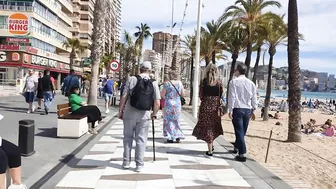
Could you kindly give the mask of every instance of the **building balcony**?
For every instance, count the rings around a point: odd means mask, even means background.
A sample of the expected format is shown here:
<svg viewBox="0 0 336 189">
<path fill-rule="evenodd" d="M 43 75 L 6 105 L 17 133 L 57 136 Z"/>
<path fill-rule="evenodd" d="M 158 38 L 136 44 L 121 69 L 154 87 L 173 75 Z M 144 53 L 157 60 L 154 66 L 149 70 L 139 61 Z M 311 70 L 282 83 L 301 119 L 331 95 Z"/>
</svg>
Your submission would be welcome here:
<svg viewBox="0 0 336 189">
<path fill-rule="evenodd" d="M 71 13 L 73 12 L 73 8 L 72 3 L 70 0 L 58 0 L 63 6 L 65 8 Z"/>
<path fill-rule="evenodd" d="M 19 11 L 28 12 L 32 12 L 34 11 L 34 7 L 32 6 L 18 6 L 4 5 L 0 5 L 0 12 L 1 10 L 12 11 Z"/>
<path fill-rule="evenodd" d="M 79 38 L 80 42 L 83 46 L 87 46 L 92 44 L 92 40 L 88 38 Z"/>
</svg>

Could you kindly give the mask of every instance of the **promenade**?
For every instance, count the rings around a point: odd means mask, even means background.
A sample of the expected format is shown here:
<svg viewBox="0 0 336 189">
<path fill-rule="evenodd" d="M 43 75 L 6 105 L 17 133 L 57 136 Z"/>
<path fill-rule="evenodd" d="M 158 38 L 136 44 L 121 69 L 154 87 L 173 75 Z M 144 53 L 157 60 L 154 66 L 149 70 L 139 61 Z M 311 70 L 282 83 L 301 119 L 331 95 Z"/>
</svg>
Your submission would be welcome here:
<svg viewBox="0 0 336 189">
<path fill-rule="evenodd" d="M 283 189 L 291 188 L 280 179 L 262 167 L 254 161 L 250 159 L 245 163 L 237 162 L 233 160 L 234 156 L 227 151 L 231 148 L 231 145 L 225 141 L 223 137 L 219 137 L 215 143 L 215 153 L 212 159 L 207 158 L 203 155 L 206 150 L 206 143 L 197 140 L 191 134 L 196 120 L 190 117 L 189 113 L 184 112 L 181 117 L 181 126 L 186 138 L 182 143 L 167 144 L 162 136 L 162 124 L 163 120 L 159 119 L 155 121 L 155 133 L 156 161 L 153 162 L 152 130 L 150 125 L 149 135 L 145 157 L 145 165 L 142 172 L 138 173 L 134 171 L 135 166 L 133 161 L 131 170 L 124 170 L 121 166 L 123 154 L 122 138 L 123 126 L 122 121 L 116 118 L 89 144 L 80 152 L 74 156 L 72 160 L 67 163 L 64 170 L 49 179 L 42 188 L 67 189 L 166 189 L 248 189 L 252 188 L 259 189 L 268 189 L 272 188 Z"/>
<path fill-rule="evenodd" d="M 4 119 L 0 121 L 0 135 L 4 138 L 18 145 L 18 136 L 19 126 L 18 124 L 19 120 L 27 119 L 31 119 L 35 121 L 35 154 L 29 157 L 22 157 L 22 181 L 29 187 L 46 175 L 51 173 L 49 172 L 62 162 L 68 161 L 69 157 L 79 149 L 86 145 L 87 142 L 91 140 L 93 136 L 88 134 L 78 139 L 71 139 L 57 138 L 57 119 L 56 108 L 57 104 L 65 103 L 67 102 L 67 98 L 58 93 L 54 101 L 49 115 L 43 115 L 43 110 L 35 112 L 31 114 L 26 114 L 28 106 L 21 95 L 16 96 L 0 97 L 0 112 L 4 117 Z M 111 113 L 107 116 L 99 126 L 102 127 L 112 119 L 114 110 L 112 109 Z M 103 99 L 98 99 L 98 107 L 104 112 L 105 112 Z M 34 102 L 35 106 L 37 106 L 37 102 Z"/>
</svg>

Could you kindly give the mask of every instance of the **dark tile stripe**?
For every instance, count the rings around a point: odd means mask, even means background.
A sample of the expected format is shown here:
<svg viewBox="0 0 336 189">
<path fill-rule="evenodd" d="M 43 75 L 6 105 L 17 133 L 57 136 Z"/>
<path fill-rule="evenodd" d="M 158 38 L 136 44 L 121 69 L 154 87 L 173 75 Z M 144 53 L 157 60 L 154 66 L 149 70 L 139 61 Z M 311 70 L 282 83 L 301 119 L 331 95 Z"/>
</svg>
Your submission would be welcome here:
<svg viewBox="0 0 336 189">
<path fill-rule="evenodd" d="M 56 187 L 53 189 L 95 189 L 93 188 L 87 188 L 73 187 Z"/>
<path fill-rule="evenodd" d="M 119 141 L 100 141 L 96 144 L 119 144 L 120 142 L 121 141 L 117 142 Z"/>
<path fill-rule="evenodd" d="M 229 186 L 224 186 L 212 185 L 208 185 L 206 186 L 188 186 L 180 187 L 176 187 L 176 189 L 253 189 L 250 187 L 245 187 Z"/>
<path fill-rule="evenodd" d="M 74 168 L 70 171 L 79 171 L 92 170 L 96 170 L 105 169 L 105 167 L 101 166 L 95 166 L 91 165 L 93 166 L 85 165 L 81 165 L 77 166 L 73 167 Z"/>
<path fill-rule="evenodd" d="M 156 159 L 154 160 L 159 161 L 167 161 L 170 159 L 163 157 L 156 157 Z M 119 158 L 111 158 L 110 161 L 123 161 L 123 158 L 121 157 Z M 153 161 L 153 157 L 144 157 L 144 161 L 146 162 L 147 161 Z M 132 161 L 134 161 L 134 158 L 132 158 Z"/>
<path fill-rule="evenodd" d="M 188 165 L 174 165 L 169 167 L 172 169 L 187 169 L 202 170 L 206 170 L 223 169 L 231 169 L 231 167 L 230 166 L 220 165 L 213 165 L 197 164 L 192 164 Z"/>
<path fill-rule="evenodd" d="M 116 180 L 133 181 L 141 181 L 154 180 L 167 179 L 171 179 L 173 178 L 172 175 L 168 175 L 152 174 L 144 174 L 138 173 L 140 174 L 132 174 L 114 175 L 104 175 L 99 179 L 102 180 Z"/>
<path fill-rule="evenodd" d="M 87 155 L 96 155 L 109 154 L 113 154 L 114 152 L 100 151 L 89 151 Z"/>
</svg>

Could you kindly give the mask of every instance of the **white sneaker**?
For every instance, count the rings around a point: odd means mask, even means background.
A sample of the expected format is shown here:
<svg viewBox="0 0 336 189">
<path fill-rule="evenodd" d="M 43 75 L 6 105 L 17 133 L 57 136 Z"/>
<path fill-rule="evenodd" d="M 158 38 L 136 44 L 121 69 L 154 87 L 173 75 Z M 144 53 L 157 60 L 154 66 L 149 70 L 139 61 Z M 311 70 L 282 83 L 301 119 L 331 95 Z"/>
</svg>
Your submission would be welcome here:
<svg viewBox="0 0 336 189">
<path fill-rule="evenodd" d="M 107 114 L 111 111 L 108 109 L 104 112 Z"/>
<path fill-rule="evenodd" d="M 29 110 L 28 109 L 27 114 L 30 114 L 31 112 L 31 110 Z"/>
<path fill-rule="evenodd" d="M 28 189 L 25 185 L 21 184 L 19 185 L 15 185 L 13 184 L 9 186 L 8 189 Z"/>
<path fill-rule="evenodd" d="M 136 166 L 135 172 L 136 171 L 137 172 L 141 172 L 143 168 L 143 166 Z"/>
<path fill-rule="evenodd" d="M 130 165 L 123 165 L 125 164 L 122 165 L 123 169 L 130 169 Z"/>
<path fill-rule="evenodd" d="M 35 106 L 33 106 L 31 111 L 32 113 L 35 112 Z"/>
</svg>

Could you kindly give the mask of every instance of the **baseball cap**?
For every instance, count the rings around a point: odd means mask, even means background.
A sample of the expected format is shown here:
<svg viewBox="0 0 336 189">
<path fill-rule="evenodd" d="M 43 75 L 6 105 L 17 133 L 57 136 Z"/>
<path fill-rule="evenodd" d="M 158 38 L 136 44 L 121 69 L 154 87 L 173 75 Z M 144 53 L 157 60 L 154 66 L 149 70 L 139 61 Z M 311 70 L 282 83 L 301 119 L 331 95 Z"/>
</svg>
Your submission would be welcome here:
<svg viewBox="0 0 336 189">
<path fill-rule="evenodd" d="M 143 62 L 140 66 L 140 69 L 147 70 L 151 70 L 151 62 L 147 61 Z"/>
</svg>

